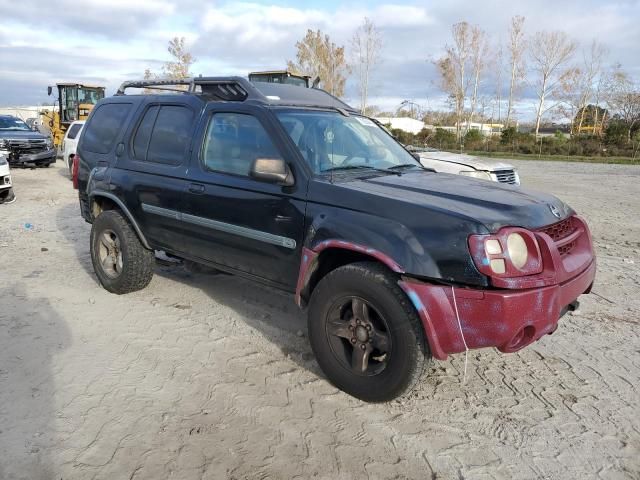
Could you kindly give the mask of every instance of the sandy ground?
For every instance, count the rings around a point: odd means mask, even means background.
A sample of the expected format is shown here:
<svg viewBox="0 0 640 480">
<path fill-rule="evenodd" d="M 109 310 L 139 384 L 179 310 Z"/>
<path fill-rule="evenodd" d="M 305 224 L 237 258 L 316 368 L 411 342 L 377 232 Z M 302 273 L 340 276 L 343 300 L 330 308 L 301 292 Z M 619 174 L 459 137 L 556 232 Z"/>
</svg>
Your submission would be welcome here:
<svg viewBox="0 0 640 480">
<path fill-rule="evenodd" d="M 410 399 L 383 405 L 366 405 L 334 389 L 321 375 L 307 344 L 305 318 L 288 295 L 231 276 L 189 273 L 182 266 L 159 266 L 147 290 L 119 298 L 101 289 L 92 271 L 88 248 L 89 226 L 79 216 L 76 196 L 61 164 L 48 169 L 13 171 L 18 202 L 0 208 L 0 479 L 307 479 L 413 478 L 418 479 L 533 479 L 640 478 L 640 338 L 640 167 L 517 162 L 525 185 L 557 194 L 584 215 L 592 226 L 600 266 L 594 295 L 584 297 L 580 314 L 566 317 L 555 334 L 516 354 L 504 355 L 492 350 L 474 351 L 469 357 L 469 374 L 463 384 L 464 354 L 436 364 Z"/>
</svg>

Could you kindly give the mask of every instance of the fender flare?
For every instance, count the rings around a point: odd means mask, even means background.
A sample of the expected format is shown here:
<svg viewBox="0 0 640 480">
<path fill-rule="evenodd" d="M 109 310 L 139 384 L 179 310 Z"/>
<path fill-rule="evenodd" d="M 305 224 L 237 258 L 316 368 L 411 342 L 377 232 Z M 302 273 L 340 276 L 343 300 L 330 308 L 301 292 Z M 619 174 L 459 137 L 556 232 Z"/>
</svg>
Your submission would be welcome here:
<svg viewBox="0 0 640 480">
<path fill-rule="evenodd" d="M 136 233 L 144 247 L 150 250 L 153 250 L 146 239 L 134 217 L 121 200 L 115 195 L 111 193 L 99 190 L 89 193 L 89 204 L 90 206 L 95 197 L 103 197 L 108 199 L 112 201 L 117 204 L 120 209 L 125 215 L 133 227 Z"/>
<path fill-rule="evenodd" d="M 302 296 L 308 285 L 312 275 L 318 267 L 318 258 L 321 252 L 329 248 L 348 250 L 360 253 L 379 261 L 385 265 L 391 270 L 399 274 L 405 273 L 405 269 L 389 256 L 381 251 L 352 242 L 343 240 L 334 239 L 330 239 L 319 242 L 311 248 L 303 247 L 302 252 L 302 257 L 299 271 L 298 280 L 296 285 L 295 298 L 296 303 L 299 307 L 303 307 Z"/>
</svg>

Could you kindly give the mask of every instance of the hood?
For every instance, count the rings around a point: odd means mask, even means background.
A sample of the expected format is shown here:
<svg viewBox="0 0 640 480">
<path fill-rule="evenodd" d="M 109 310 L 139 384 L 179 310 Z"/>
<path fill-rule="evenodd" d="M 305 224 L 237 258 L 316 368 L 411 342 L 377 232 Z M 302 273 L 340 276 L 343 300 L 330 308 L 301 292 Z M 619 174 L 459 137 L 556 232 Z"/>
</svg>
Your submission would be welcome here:
<svg viewBox="0 0 640 480">
<path fill-rule="evenodd" d="M 572 209 L 559 199 L 551 195 L 505 184 L 480 180 L 458 175 L 424 172 L 407 172 L 401 176 L 389 175 L 366 179 L 350 180 L 334 184 L 337 187 L 359 192 L 363 195 L 359 202 L 358 208 L 380 215 L 384 212 L 402 222 L 403 215 L 428 215 L 429 210 L 452 217 L 457 217 L 467 223 L 481 224 L 491 233 L 504 226 L 517 226 L 530 229 L 537 229 L 557 222 L 573 213 Z M 561 215 L 558 217 L 552 213 L 552 205 L 554 210 Z M 357 194 L 346 197 L 361 197 Z M 398 201 L 404 205 L 397 205 Z"/>
<path fill-rule="evenodd" d="M 434 152 L 422 152 L 419 154 L 421 158 L 443 161 L 465 166 L 471 167 L 477 170 L 493 171 L 502 170 L 514 170 L 514 166 L 510 164 L 498 161 L 488 158 L 479 157 L 470 155 L 439 151 Z"/>
<path fill-rule="evenodd" d="M 47 139 L 47 137 L 36 131 L 5 130 L 0 129 L 0 139 L 6 139 L 29 140 L 29 139 L 38 140 Z"/>
</svg>

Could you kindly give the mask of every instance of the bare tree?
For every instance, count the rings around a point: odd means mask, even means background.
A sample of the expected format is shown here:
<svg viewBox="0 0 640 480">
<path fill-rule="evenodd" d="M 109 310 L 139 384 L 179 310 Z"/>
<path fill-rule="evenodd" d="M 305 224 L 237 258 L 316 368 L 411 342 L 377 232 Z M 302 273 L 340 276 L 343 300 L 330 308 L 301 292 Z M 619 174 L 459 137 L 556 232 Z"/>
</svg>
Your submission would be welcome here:
<svg viewBox="0 0 640 480">
<path fill-rule="evenodd" d="M 618 66 L 611 76 L 610 80 L 607 87 L 608 92 L 607 103 L 610 109 L 625 125 L 627 129 L 627 141 L 631 143 L 631 135 L 634 128 L 640 121 L 640 88 L 634 82 L 629 75 Z"/>
<path fill-rule="evenodd" d="M 146 80 L 162 78 L 179 79 L 187 78 L 191 76 L 190 67 L 196 60 L 187 49 L 184 37 L 175 37 L 168 42 L 167 50 L 171 56 L 173 60 L 166 61 L 162 67 L 162 75 L 158 75 L 147 67 L 144 72 L 144 79 Z M 159 90 L 153 90 L 145 89 L 145 93 L 157 93 Z"/>
<path fill-rule="evenodd" d="M 361 113 L 366 114 L 369 88 L 369 80 L 372 69 L 380 62 L 383 43 L 382 34 L 371 20 L 365 17 L 363 22 L 358 28 L 354 34 L 351 43 L 353 54 L 353 64 L 357 72 L 359 85 Z"/>
<path fill-rule="evenodd" d="M 513 107 L 516 93 L 519 85 L 523 79 L 525 70 L 524 65 L 525 42 L 524 31 L 524 25 L 525 17 L 519 15 L 512 17 L 509 33 L 509 40 L 508 49 L 510 61 L 510 81 L 507 114 L 505 124 L 509 126 L 513 112 Z"/>
<path fill-rule="evenodd" d="M 578 133 L 582 133 L 585 117 L 587 104 L 591 102 L 595 104 L 595 115 L 593 127 L 593 134 L 596 134 L 598 107 L 600 92 L 601 81 L 603 73 L 603 62 L 608 53 L 608 49 L 594 39 L 588 52 L 583 55 L 583 72 L 581 86 L 581 91 L 579 95 L 580 105 L 580 116 L 578 120 Z"/>
<path fill-rule="evenodd" d="M 542 117 L 551 107 L 545 106 L 545 101 L 555 93 L 567 76 L 573 74 L 574 69 L 565 67 L 573 55 L 576 49 L 576 45 L 564 32 L 558 31 L 548 32 L 544 31 L 535 33 L 530 42 L 529 50 L 531 58 L 533 72 L 536 76 L 534 85 L 538 99 L 536 111 L 536 121 L 535 134 L 538 135 Z"/>
<path fill-rule="evenodd" d="M 453 44 L 445 46 L 445 55 L 441 58 L 435 61 L 441 77 L 441 85 L 444 91 L 448 93 L 454 107 L 456 120 L 456 135 L 459 140 L 461 137 L 461 126 L 463 119 L 468 89 L 467 64 L 470 55 L 471 43 L 471 26 L 466 22 L 460 22 L 452 26 L 452 34 Z"/>
<path fill-rule="evenodd" d="M 319 77 L 321 86 L 331 94 L 339 97 L 343 95 L 346 79 L 346 75 L 350 72 L 350 68 L 346 61 L 344 46 L 337 46 L 331 41 L 328 35 L 323 34 L 320 30 L 314 31 L 309 28 L 304 38 L 296 43 L 296 62 L 287 61 L 288 68 L 299 73 L 303 73 L 309 75 L 313 78 Z"/>
<path fill-rule="evenodd" d="M 495 107 L 497 107 L 497 119 L 498 123 L 502 123 L 502 106 L 503 82 L 504 54 L 502 46 L 498 46 L 494 59 L 495 69 Z M 494 112 L 490 117 L 494 118 Z"/>
<path fill-rule="evenodd" d="M 466 126 L 466 131 L 468 131 L 473 120 L 478 100 L 478 95 L 480 80 L 488 61 L 489 53 L 489 44 L 487 40 L 487 36 L 485 32 L 477 26 L 472 26 L 471 29 L 469 49 L 470 54 L 471 74 L 471 80 L 473 84 L 470 103 L 469 113 Z"/>
<path fill-rule="evenodd" d="M 187 50 L 184 37 L 175 37 L 170 40 L 167 49 L 173 60 L 166 61 L 162 69 L 164 75 L 169 78 L 178 79 L 186 78 L 191 76 L 190 69 L 195 60 L 191 53 Z"/>
</svg>

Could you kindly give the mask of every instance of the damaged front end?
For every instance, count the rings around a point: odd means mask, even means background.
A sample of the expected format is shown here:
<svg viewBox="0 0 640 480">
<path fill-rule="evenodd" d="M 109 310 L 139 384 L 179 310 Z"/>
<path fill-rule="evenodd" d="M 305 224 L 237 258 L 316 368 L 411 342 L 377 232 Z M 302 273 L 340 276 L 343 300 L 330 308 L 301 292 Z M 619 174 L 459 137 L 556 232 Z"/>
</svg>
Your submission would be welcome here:
<svg viewBox="0 0 640 480">
<path fill-rule="evenodd" d="M 7 203 L 11 203 L 15 200 L 15 196 L 13 192 L 12 183 L 9 167 L 6 157 L 0 154 L 0 204 Z"/>
<path fill-rule="evenodd" d="M 55 162 L 56 156 L 56 150 L 52 145 L 50 140 L 45 138 L 25 139 L 0 139 L 0 155 L 5 156 L 10 164 L 16 166 L 47 166 Z"/>
</svg>

